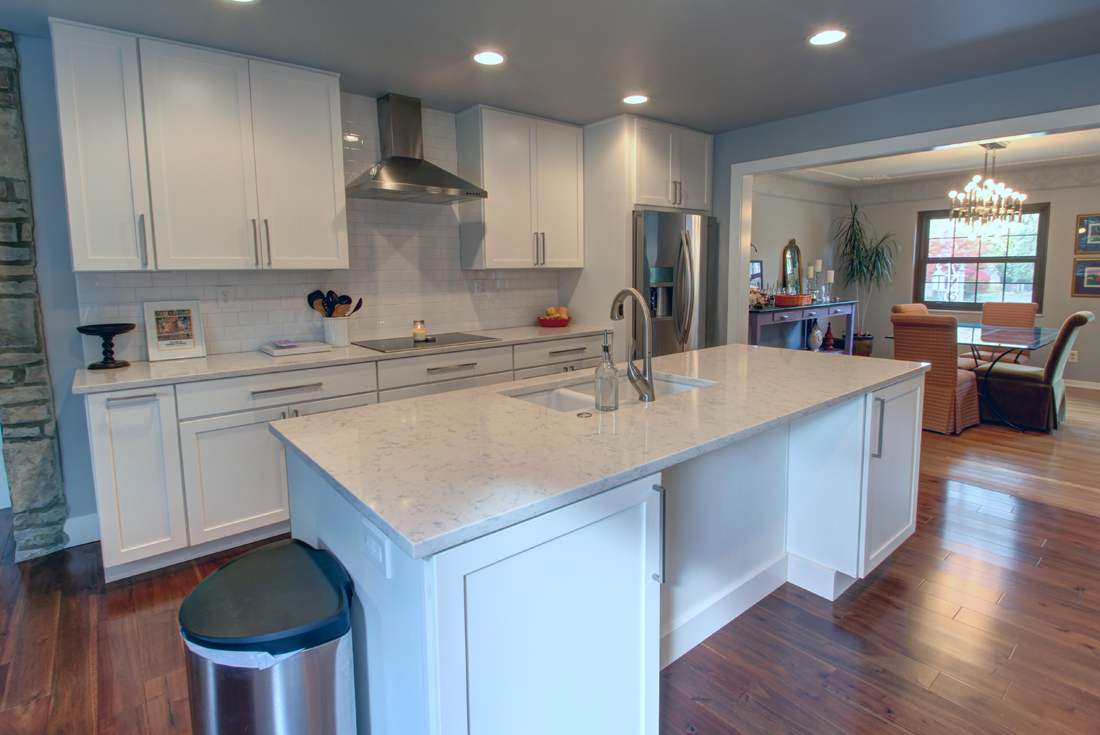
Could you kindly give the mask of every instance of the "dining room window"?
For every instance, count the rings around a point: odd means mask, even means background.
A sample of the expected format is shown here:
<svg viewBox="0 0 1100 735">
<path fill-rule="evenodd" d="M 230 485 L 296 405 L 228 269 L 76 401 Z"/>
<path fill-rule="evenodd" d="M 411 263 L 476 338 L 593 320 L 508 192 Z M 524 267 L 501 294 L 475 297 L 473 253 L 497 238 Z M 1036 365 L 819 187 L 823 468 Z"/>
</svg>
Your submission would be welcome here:
<svg viewBox="0 0 1100 735">
<path fill-rule="evenodd" d="M 977 236 L 963 224 L 951 221 L 949 210 L 927 211 L 918 213 L 917 253 L 914 277 L 913 302 L 926 304 L 930 309 L 961 311 L 969 310 L 980 311 L 985 302 L 1034 302 L 1042 306 L 1049 212 L 1049 202 L 1024 206 L 1021 221 L 997 228 L 988 226 Z"/>
</svg>

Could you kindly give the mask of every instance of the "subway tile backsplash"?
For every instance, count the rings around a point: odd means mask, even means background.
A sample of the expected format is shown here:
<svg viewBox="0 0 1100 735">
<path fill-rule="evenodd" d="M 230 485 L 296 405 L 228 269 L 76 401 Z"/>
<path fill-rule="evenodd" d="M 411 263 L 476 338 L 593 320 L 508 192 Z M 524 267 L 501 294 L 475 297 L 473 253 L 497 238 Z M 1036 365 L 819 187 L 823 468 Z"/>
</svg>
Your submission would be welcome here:
<svg viewBox="0 0 1100 735">
<path fill-rule="evenodd" d="M 533 324 L 536 316 L 558 301 L 558 272 L 552 269 L 488 271 L 460 270 L 457 210 L 451 206 L 348 199 L 347 210 L 350 269 L 346 271 L 108 272 L 76 274 L 81 323 L 128 321 L 137 323 L 137 330 L 116 339 L 116 358 L 134 361 L 147 359 L 142 303 L 147 301 L 200 300 L 208 355 L 255 350 L 272 339 L 322 340 L 321 315 L 309 309 L 304 297 L 316 288 L 363 298 L 364 306 L 350 322 L 352 340 L 377 339 L 410 333 L 413 319 L 425 319 L 431 332 L 512 327 Z M 360 136 L 358 143 L 344 142 L 345 178 L 350 182 L 380 158 L 375 99 L 342 94 L 343 131 Z M 455 115 L 424 109 L 425 156 L 446 170 L 457 172 Z M 84 338 L 85 360 L 100 360 L 100 339 Z M 219 308 L 217 297 L 218 286 L 232 286 L 234 304 Z"/>
</svg>

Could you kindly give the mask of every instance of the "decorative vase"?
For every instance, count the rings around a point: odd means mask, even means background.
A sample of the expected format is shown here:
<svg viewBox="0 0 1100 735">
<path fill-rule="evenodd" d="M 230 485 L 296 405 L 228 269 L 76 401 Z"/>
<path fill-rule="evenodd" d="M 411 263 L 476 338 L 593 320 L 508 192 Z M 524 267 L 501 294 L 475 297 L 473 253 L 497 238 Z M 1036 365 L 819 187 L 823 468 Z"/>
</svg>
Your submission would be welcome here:
<svg viewBox="0 0 1100 735">
<path fill-rule="evenodd" d="M 858 334 L 853 337 L 853 355 L 858 356 L 870 357 L 872 352 L 874 335 L 866 334 Z"/>
<path fill-rule="evenodd" d="M 828 322 L 826 331 L 823 338 L 822 349 L 830 351 L 834 350 L 835 348 L 834 336 L 831 329 L 831 322 Z"/>
<path fill-rule="evenodd" d="M 824 341 L 823 335 L 816 318 L 811 325 L 808 341 L 811 351 L 818 351 L 821 347 Z"/>
</svg>

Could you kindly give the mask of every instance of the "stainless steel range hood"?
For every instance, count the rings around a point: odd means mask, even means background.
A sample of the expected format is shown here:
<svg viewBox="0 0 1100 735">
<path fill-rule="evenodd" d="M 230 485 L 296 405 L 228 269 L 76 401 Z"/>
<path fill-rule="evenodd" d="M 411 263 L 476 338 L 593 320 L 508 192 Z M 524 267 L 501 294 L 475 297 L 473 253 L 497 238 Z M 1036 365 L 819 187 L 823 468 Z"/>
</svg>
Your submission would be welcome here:
<svg viewBox="0 0 1100 735">
<path fill-rule="evenodd" d="M 390 93 L 378 98 L 378 113 L 382 160 L 346 186 L 346 197 L 355 198 L 440 204 L 488 198 L 485 190 L 423 159 L 423 139 L 421 101 L 416 98 Z"/>
</svg>

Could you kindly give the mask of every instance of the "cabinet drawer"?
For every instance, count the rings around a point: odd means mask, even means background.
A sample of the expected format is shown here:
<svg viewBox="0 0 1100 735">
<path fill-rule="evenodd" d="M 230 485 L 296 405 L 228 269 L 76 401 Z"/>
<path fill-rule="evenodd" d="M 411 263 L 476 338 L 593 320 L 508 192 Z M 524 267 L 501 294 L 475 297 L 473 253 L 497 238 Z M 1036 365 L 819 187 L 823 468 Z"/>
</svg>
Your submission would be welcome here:
<svg viewBox="0 0 1100 735">
<path fill-rule="evenodd" d="M 778 323 L 795 322 L 801 320 L 802 316 L 802 312 L 798 310 L 790 310 L 792 311 L 777 312 L 763 315 L 762 323 Z"/>
<path fill-rule="evenodd" d="M 829 308 L 822 306 L 815 306 L 804 309 L 801 314 L 803 320 L 807 320 L 816 319 L 820 320 L 829 317 L 832 313 Z"/>
<path fill-rule="evenodd" d="M 512 347 L 489 348 L 420 356 L 378 362 L 378 385 L 382 390 L 429 383 L 434 383 L 512 370 Z"/>
<path fill-rule="evenodd" d="M 177 386 L 177 405 L 180 419 L 228 413 L 369 392 L 377 387 L 375 363 L 356 364 L 308 369 L 182 384 Z"/>
<path fill-rule="evenodd" d="M 470 388 L 509 382 L 513 381 L 513 372 L 498 373 L 462 379 L 449 380 L 390 390 L 379 391 L 379 401 L 384 403 L 411 398 L 442 393 Z"/>
<path fill-rule="evenodd" d="M 596 357 L 584 360 L 577 360 L 570 362 L 523 369 L 515 371 L 515 380 L 522 380 L 530 378 L 562 373 L 567 372 L 576 372 L 593 369 L 600 364 L 601 358 Z"/>
<path fill-rule="evenodd" d="M 828 316 L 835 316 L 852 314 L 854 311 L 854 304 L 847 304 L 849 305 L 831 306 L 827 307 L 825 310 Z"/>
<path fill-rule="evenodd" d="M 570 362 L 592 358 L 599 358 L 602 353 L 602 334 L 589 336 L 516 345 L 514 349 L 515 369 L 519 369 Z"/>
</svg>

